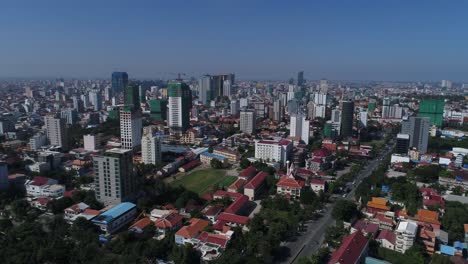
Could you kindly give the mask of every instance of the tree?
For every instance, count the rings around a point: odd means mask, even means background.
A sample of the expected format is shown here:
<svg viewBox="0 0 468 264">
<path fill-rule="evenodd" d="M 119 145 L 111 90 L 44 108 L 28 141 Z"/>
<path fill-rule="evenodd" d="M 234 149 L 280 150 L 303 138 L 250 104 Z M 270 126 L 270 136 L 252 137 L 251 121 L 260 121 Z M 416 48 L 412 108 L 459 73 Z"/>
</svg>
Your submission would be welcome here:
<svg viewBox="0 0 468 264">
<path fill-rule="evenodd" d="M 317 200 L 317 195 L 309 188 L 305 188 L 301 193 L 300 199 L 301 203 L 305 204 L 309 204 L 309 205 L 313 203 L 313 202 Z"/>
<path fill-rule="evenodd" d="M 208 147 L 208 152 L 211 153 L 213 153 L 213 147 L 211 146 Z"/>
<path fill-rule="evenodd" d="M 468 223 L 468 210 L 467 206 L 462 204 L 458 202 L 446 202 L 446 212 L 443 216 L 441 221 L 444 228 L 444 230 L 448 232 L 449 238 L 452 241 L 459 241 L 464 239 L 464 235 L 463 224 Z"/>
<path fill-rule="evenodd" d="M 358 212 L 355 204 L 351 201 L 341 199 L 337 201 L 332 211 L 332 215 L 335 220 L 339 220 L 349 222 L 354 217 L 358 214 Z"/>
<path fill-rule="evenodd" d="M 251 163 L 247 158 L 243 157 L 240 160 L 240 166 L 243 170 L 244 169 L 250 166 L 251 164 Z"/>
<path fill-rule="evenodd" d="M 210 162 L 211 167 L 215 169 L 222 169 L 223 167 L 223 163 L 219 160 L 215 158 L 212 158 Z"/>
<path fill-rule="evenodd" d="M 48 207 L 54 214 L 63 213 L 64 209 L 68 208 L 69 207 L 74 204 L 74 200 L 72 198 L 68 197 L 62 197 L 62 198 L 55 200 L 53 200 L 48 203 Z"/>
</svg>

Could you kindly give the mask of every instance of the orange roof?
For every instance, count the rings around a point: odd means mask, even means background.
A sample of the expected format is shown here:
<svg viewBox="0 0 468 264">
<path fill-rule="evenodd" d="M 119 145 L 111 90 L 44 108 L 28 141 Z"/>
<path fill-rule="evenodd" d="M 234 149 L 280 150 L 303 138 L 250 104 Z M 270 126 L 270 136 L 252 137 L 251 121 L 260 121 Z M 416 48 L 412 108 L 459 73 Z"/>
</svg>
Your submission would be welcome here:
<svg viewBox="0 0 468 264">
<path fill-rule="evenodd" d="M 467 233 L 468 233 L 468 224 L 464 224 L 464 232 Z"/>
<path fill-rule="evenodd" d="M 205 227 L 209 225 L 209 221 L 204 220 L 202 219 L 194 218 L 190 220 L 190 225 L 186 226 L 183 227 L 176 232 L 176 236 L 181 236 L 185 238 L 191 238 L 195 237 L 196 234 L 202 231 Z"/>
<path fill-rule="evenodd" d="M 431 239 L 431 240 L 435 238 L 436 236 L 435 232 L 431 231 L 426 228 L 421 228 L 420 233 L 419 231 L 419 236 L 424 239 Z"/>
<path fill-rule="evenodd" d="M 438 212 L 436 212 L 424 209 L 419 209 L 417 214 L 416 216 L 419 221 L 424 222 L 435 224 L 440 224 L 440 222 L 438 220 L 439 216 Z"/>
<path fill-rule="evenodd" d="M 391 207 L 387 206 L 387 201 L 385 198 L 377 197 L 372 197 L 372 200 L 367 203 L 367 206 L 370 207 L 389 211 Z"/>
<path fill-rule="evenodd" d="M 285 176 L 282 176 L 276 185 L 277 186 L 293 188 L 299 189 L 303 187 L 305 185 L 305 181 L 284 175 Z"/>
<path fill-rule="evenodd" d="M 139 220 L 129 227 L 129 229 L 131 229 L 135 227 L 137 227 L 141 229 L 142 229 L 149 225 L 150 223 L 151 225 L 151 221 L 149 217 L 144 217 L 146 218 L 143 218 Z"/>
</svg>

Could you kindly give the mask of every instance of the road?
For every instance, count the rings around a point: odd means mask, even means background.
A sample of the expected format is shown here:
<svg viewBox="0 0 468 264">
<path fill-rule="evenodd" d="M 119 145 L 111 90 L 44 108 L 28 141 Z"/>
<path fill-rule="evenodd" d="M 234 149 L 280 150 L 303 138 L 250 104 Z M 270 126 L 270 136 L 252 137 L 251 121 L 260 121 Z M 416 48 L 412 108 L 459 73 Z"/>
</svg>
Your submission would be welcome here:
<svg viewBox="0 0 468 264">
<path fill-rule="evenodd" d="M 282 245 L 290 249 L 290 256 L 285 260 L 280 263 L 290 264 L 292 263 L 301 257 L 305 256 L 309 256 L 315 253 L 323 242 L 325 231 L 327 227 L 335 222 L 331 216 L 333 204 L 327 204 L 323 216 L 315 222 L 311 221 L 306 224 L 307 230 L 303 233 L 294 241 L 281 243 Z M 366 177 L 370 176 L 372 172 L 376 169 L 381 162 L 383 158 L 391 152 L 394 146 L 387 145 L 380 155 L 369 163 L 367 165 L 357 176 L 355 180 L 356 184 L 352 186 L 352 188 L 345 198 L 348 200 L 354 200 L 354 196 L 356 188 L 362 181 Z"/>
</svg>

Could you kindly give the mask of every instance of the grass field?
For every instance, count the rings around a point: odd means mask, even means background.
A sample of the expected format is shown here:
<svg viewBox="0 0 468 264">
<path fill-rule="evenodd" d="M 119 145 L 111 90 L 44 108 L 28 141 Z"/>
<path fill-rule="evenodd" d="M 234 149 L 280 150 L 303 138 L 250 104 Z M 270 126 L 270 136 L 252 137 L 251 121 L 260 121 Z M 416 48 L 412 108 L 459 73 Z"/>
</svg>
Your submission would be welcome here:
<svg viewBox="0 0 468 264">
<path fill-rule="evenodd" d="M 178 186 L 182 185 L 187 189 L 197 193 L 197 194 L 201 196 L 206 193 L 210 191 L 213 186 L 217 184 L 225 186 L 228 186 L 233 183 L 237 178 L 233 176 L 227 176 L 223 170 L 207 169 L 202 170 L 196 171 L 180 179 L 174 181 L 169 184 L 172 186 Z"/>
</svg>

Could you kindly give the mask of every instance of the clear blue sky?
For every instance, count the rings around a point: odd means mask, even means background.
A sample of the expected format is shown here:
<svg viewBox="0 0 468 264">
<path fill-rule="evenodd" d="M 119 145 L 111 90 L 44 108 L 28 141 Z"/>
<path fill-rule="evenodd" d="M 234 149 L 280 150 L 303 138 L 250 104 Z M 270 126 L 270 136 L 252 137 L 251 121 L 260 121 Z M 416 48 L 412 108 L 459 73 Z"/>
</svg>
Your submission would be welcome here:
<svg viewBox="0 0 468 264">
<path fill-rule="evenodd" d="M 240 79 L 259 78 L 284 79 L 295 76 L 298 70 L 304 70 L 307 79 L 398 80 L 468 80 L 468 1 L 456 0 L 451 1 L 345 0 L 295 1 L 255 0 L 121 1 L 92 0 L 68 1 L 11 0 L 0 7 L 0 77 L 109 77 L 113 70 L 127 71 L 132 78 L 175 77 L 171 73 L 182 72 L 195 76 L 205 73 L 235 72 Z"/>
</svg>

